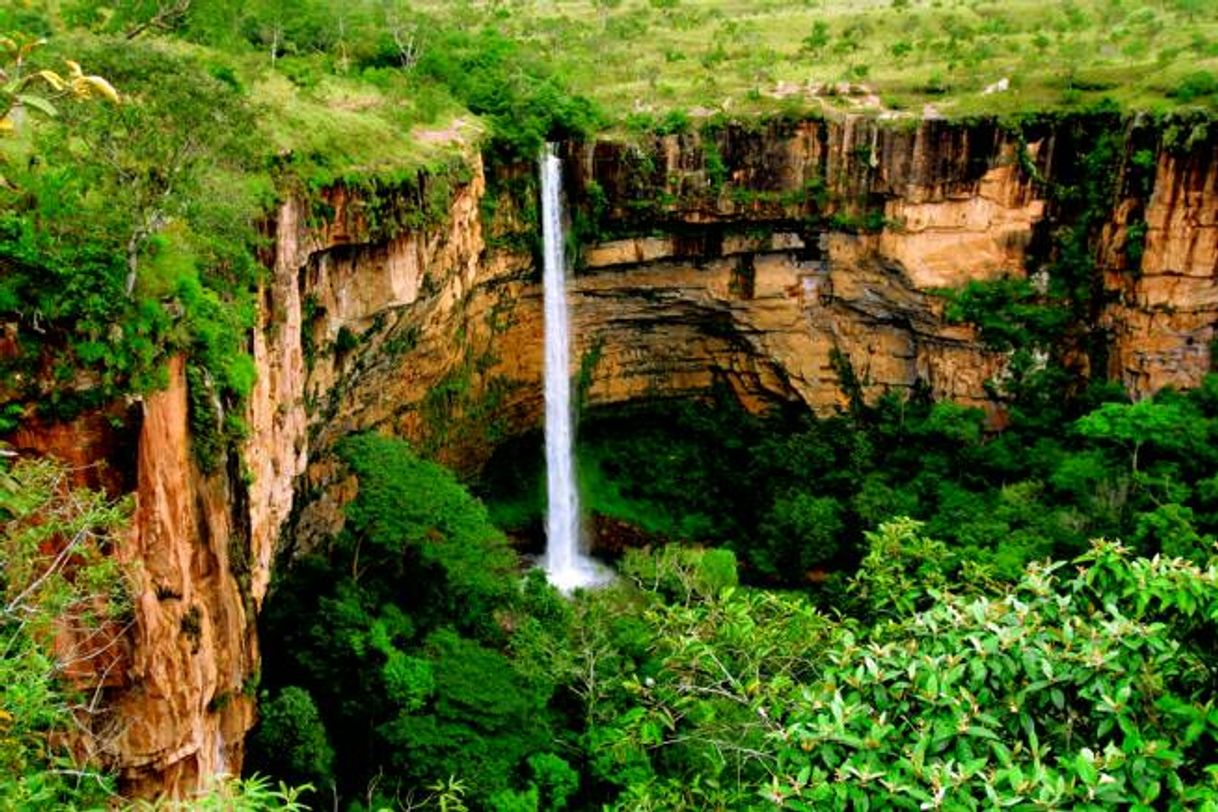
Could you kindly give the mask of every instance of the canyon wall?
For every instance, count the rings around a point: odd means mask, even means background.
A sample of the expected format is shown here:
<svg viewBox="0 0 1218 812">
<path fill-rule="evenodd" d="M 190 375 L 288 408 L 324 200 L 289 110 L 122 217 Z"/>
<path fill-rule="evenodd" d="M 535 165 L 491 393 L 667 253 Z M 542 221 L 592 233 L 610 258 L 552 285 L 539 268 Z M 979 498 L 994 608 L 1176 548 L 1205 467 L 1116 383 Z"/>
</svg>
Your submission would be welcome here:
<svg viewBox="0 0 1218 812">
<path fill-rule="evenodd" d="M 721 159 L 731 170 L 711 195 L 703 140 L 670 136 L 641 148 L 610 141 L 567 146 L 565 168 L 573 210 L 582 211 L 592 185 L 609 205 L 606 233 L 582 245 L 570 291 L 576 346 L 573 375 L 582 367 L 588 405 L 699 392 L 722 380 L 758 409 L 771 400 L 800 401 L 824 413 L 845 403 L 839 377 L 843 361 L 854 368 L 868 396 L 923 381 L 937 395 L 987 406 L 984 382 L 999 371 L 1002 357 L 979 346 L 971 327 L 945 323 L 934 289 L 1023 272 L 1024 252 L 1046 208 L 1015 158 L 1016 144 L 991 126 L 983 131 L 929 125 L 900 132 L 853 120 L 842 123 L 807 122 L 782 133 L 754 132 L 728 142 Z M 306 332 L 319 349 L 306 389 L 321 418 L 314 437 L 318 449 L 357 427 L 376 427 L 419 441 L 453 463 L 476 463 L 499 436 L 537 425 L 541 410 L 541 290 L 533 256 L 524 243 L 531 228 L 523 205 L 508 192 L 532 171 L 527 167 L 499 167 L 490 179 L 496 212 L 484 224 L 477 216 L 481 177 L 456 198 L 451 224 L 429 236 L 320 252 L 306 263 L 301 285 L 316 300 Z M 864 230 L 849 226 L 869 206 L 902 228 Z M 308 481 L 323 486 L 326 463 L 317 462 Z"/>
<path fill-rule="evenodd" d="M 1113 293 L 1104 320 L 1112 338 L 1108 374 L 1137 396 L 1146 396 L 1166 386 L 1185 388 L 1195 386 L 1214 366 L 1213 348 L 1218 315 L 1218 146 L 1209 138 L 1188 151 L 1160 150 L 1154 159 L 1152 189 L 1143 209 L 1144 249 L 1140 263 L 1133 268 L 1119 249 L 1128 244 L 1130 227 L 1137 223 L 1138 201 L 1127 196 L 1117 203 L 1100 250 L 1107 288 Z"/>
<path fill-rule="evenodd" d="M 144 400 L 138 438 L 135 526 L 116 553 L 132 574 L 134 621 L 128 651 L 114 685 L 110 706 L 120 723 L 116 739 L 109 743 L 124 793 L 140 796 L 188 792 L 209 776 L 240 769 L 245 734 L 254 719 L 254 682 L 258 660 L 255 629 L 255 610 L 248 587 L 247 541 L 239 482 L 225 472 L 207 475 L 195 466 L 187 428 L 187 387 L 184 363 L 180 357 L 170 361 L 168 387 Z"/>
<path fill-rule="evenodd" d="M 279 551 L 306 549 L 336 529 L 355 484 L 329 451 L 351 431 L 373 429 L 405 437 L 452 465 L 475 468 L 504 437 L 539 425 L 542 405 L 542 314 L 531 165 L 485 167 L 473 153 L 468 174 L 450 189 L 447 215 L 412 228 L 378 229 L 359 193 L 331 189 L 321 209 L 297 197 L 284 201 L 269 224 L 274 248 L 251 346 L 259 376 L 248 406 L 249 439 L 223 470 L 204 474 L 191 459 L 183 365 L 174 360 L 165 392 L 67 426 L 28 426 L 13 441 L 20 450 L 64 455 L 78 463 L 111 459 L 110 490 L 136 492 L 134 528 L 119 554 L 138 572 L 133 626 L 121 642 L 121 662 L 105 674 L 106 698 L 122 723 L 102 751 L 134 795 L 181 794 L 215 771 L 239 769 L 244 735 L 253 721 L 257 666 L 256 616 Z M 577 348 L 571 363 L 587 406 L 696 393 L 718 383 L 730 385 L 750 407 L 793 401 L 825 414 L 844 405 L 852 387 L 864 398 L 915 388 L 984 408 L 1000 423 L 1004 404 L 991 383 L 1003 376 L 1005 353 L 984 344 L 970 325 L 948 323 L 939 289 L 1037 271 L 1055 230 L 1071 218 L 1047 193 L 1047 183 L 1071 181 L 1085 146 L 1049 121 L 1018 137 L 993 124 L 848 119 L 721 127 L 710 132 L 564 145 L 564 168 L 579 251 L 570 293 Z M 1209 369 L 1218 305 L 1218 164 L 1214 140 L 1205 136 L 1179 148 L 1152 140 L 1146 184 L 1119 183 L 1096 246 L 1105 295 L 1095 321 L 1105 337 L 1107 372 L 1140 397 L 1166 385 L 1194 386 Z M 1129 134 L 1116 170 L 1122 177 L 1145 144 Z"/>
</svg>

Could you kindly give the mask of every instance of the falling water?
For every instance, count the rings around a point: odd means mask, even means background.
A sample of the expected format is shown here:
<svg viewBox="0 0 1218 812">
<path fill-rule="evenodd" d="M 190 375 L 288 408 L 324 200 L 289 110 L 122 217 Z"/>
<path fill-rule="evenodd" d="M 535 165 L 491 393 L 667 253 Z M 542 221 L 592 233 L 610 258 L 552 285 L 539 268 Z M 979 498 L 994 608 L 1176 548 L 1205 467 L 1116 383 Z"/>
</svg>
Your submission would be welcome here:
<svg viewBox="0 0 1218 812">
<path fill-rule="evenodd" d="M 581 551 L 579 502 L 576 483 L 573 446 L 573 410 L 571 401 L 569 372 L 570 338 L 566 290 L 566 266 L 561 204 L 561 162 L 549 143 L 541 156 L 542 211 L 544 252 L 544 319 L 545 435 L 548 507 L 547 520 L 547 546 L 544 564 L 549 580 L 563 592 L 605 581 L 605 572 Z"/>
</svg>

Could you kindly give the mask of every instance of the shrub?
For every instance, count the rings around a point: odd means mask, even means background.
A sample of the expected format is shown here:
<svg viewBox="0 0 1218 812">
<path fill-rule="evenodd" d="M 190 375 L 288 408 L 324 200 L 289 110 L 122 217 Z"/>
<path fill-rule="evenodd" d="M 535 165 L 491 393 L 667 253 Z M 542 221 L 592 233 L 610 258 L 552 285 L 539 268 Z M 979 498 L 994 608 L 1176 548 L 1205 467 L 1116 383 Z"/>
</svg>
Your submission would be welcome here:
<svg viewBox="0 0 1218 812">
<path fill-rule="evenodd" d="M 548 65 L 533 56 L 531 49 L 491 27 L 470 30 L 440 28 L 434 32 L 435 39 L 424 52 L 416 67 L 418 73 L 447 85 L 458 99 L 473 112 L 486 118 L 491 124 L 499 152 L 509 159 L 534 160 L 544 141 L 583 135 L 591 132 L 600 120 L 600 113 L 588 99 L 570 93 Z"/>
<path fill-rule="evenodd" d="M 845 633 L 823 656 L 825 674 L 797 698 L 789 718 L 779 776 L 764 793 L 773 800 L 803 805 L 978 809 L 1020 804 L 1053 807 L 1151 805 L 1207 807 L 1218 801 L 1212 778 L 1218 722 L 1207 703 L 1211 688 L 1206 665 L 1213 653 L 1189 635 L 1198 624 L 1213 632 L 1213 615 L 1218 571 L 1165 559 L 1132 559 L 1121 546 L 1101 541 L 1079 561 L 1071 578 L 1064 564 L 1030 568 L 1018 584 L 997 594 L 964 596 L 941 592 L 932 606 L 892 625 L 881 625 L 863 641 Z"/>
<path fill-rule="evenodd" d="M 53 460 L 19 460 L 10 467 L 0 457 L 0 652 L 0 807 L 15 810 L 101 806 L 114 787 L 113 779 L 74 753 L 66 744 L 94 721 L 63 679 L 64 663 L 75 662 L 81 689 L 102 689 L 86 682 L 93 660 L 115 633 L 128 607 L 124 574 L 105 552 L 118 534 L 126 531 L 130 505 L 110 503 L 103 494 L 70 486 L 68 469 Z"/>
<path fill-rule="evenodd" d="M 272 774 L 293 784 L 310 783 L 323 788 L 331 783 L 334 755 L 317 707 L 308 691 L 295 686 L 288 686 L 260 704 L 260 722 L 251 739 L 251 757 L 255 763 Z"/>
<path fill-rule="evenodd" d="M 1218 718 L 1211 707 L 1214 619 L 1218 614 L 1218 567 L 1212 557 L 1203 567 L 1177 559 L 1133 557 L 1119 544 L 1100 541 L 1076 561 L 1031 565 L 1015 583 L 994 583 L 968 574 L 951 578 L 944 547 L 921 536 L 917 523 L 899 519 L 869 536 L 870 551 L 852 587 L 869 622 L 821 618 L 796 596 L 735 589 L 711 595 L 670 586 L 691 583 L 697 552 L 635 554 L 626 569 L 632 585 L 585 597 L 577 611 L 577 673 L 588 674 L 590 771 L 619 785 L 607 798 L 631 808 L 749 808 L 766 802 L 790 809 L 853 808 L 1211 808 L 1218 800 L 1214 779 Z M 645 621 L 630 634 L 613 635 L 625 614 Z"/>
<path fill-rule="evenodd" d="M 1218 93 L 1218 78 L 1212 72 L 1203 70 L 1191 73 L 1182 79 L 1175 89 L 1170 91 L 1169 95 L 1182 101 L 1187 102 L 1210 97 Z"/>
</svg>

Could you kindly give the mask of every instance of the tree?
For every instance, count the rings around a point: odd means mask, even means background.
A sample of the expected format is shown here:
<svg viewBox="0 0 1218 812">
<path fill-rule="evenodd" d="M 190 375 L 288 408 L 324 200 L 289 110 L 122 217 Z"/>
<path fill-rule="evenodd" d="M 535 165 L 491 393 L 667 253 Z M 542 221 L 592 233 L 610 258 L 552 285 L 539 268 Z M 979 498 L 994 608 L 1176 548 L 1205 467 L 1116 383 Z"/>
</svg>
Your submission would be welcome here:
<svg viewBox="0 0 1218 812">
<path fill-rule="evenodd" d="M 1212 707 L 1215 620 L 1218 616 L 1218 562 L 1134 557 L 1121 545 L 1101 540 L 1072 562 L 1032 564 L 1015 582 L 998 582 L 966 571 L 956 576 L 945 546 L 922 537 L 919 524 L 903 519 L 880 526 L 851 589 L 861 600 L 836 622 L 815 612 L 801 596 L 735 587 L 710 589 L 700 577 L 702 552 L 672 547 L 627 555 L 623 583 L 577 600 L 576 662 L 580 640 L 596 640 L 595 710 L 585 737 L 591 777 L 619 786 L 611 805 L 643 809 L 754 808 L 761 800 L 790 809 L 1214 808 L 1218 712 Z"/>
<path fill-rule="evenodd" d="M 850 586 L 868 617 L 905 616 L 931 603 L 935 592 L 946 587 L 952 566 L 950 553 L 943 543 L 926 537 L 922 532 L 923 523 L 904 517 L 897 517 L 880 525 L 876 531 L 867 533 L 868 552 Z"/>
<path fill-rule="evenodd" d="M 335 749 L 334 774 L 340 799 L 378 793 L 369 782 L 380 782 L 380 792 L 392 797 L 456 776 L 481 806 L 499 792 L 517 789 L 528 759 L 553 748 L 549 703 L 555 678 L 534 659 L 516 656 L 517 646 L 532 640 L 541 663 L 556 647 L 550 635 L 561 635 L 565 624 L 560 599 L 543 580 L 517 578 L 517 559 L 487 513 L 447 469 L 419 457 L 403 442 L 373 435 L 357 435 L 341 443 L 340 453 L 358 479 L 358 494 L 346 508 L 344 529 L 319 550 L 298 562 L 269 597 L 265 614 L 265 681 L 283 692 L 268 710 L 267 727 L 251 757 L 253 768 L 272 770 L 277 777 L 311 780 L 322 772 L 327 737 Z M 299 733 L 289 729 L 302 719 L 308 723 Z M 320 725 L 314 725 L 309 705 L 314 703 Z"/>
<path fill-rule="evenodd" d="M 753 553 L 755 560 L 769 574 L 797 582 L 808 569 L 831 562 L 840 548 L 840 537 L 844 528 L 838 501 L 830 497 L 820 497 L 804 492 L 798 492 L 776 499 L 763 522 L 759 549 Z"/>
<path fill-rule="evenodd" d="M 0 807 L 7 809 L 57 808 L 98 803 L 112 792 L 113 780 L 101 770 L 95 756 L 106 749 L 116 731 L 106 725 L 99 701 L 108 650 L 129 624 L 126 581 L 116 562 L 105 553 L 126 526 L 131 506 L 129 502 L 114 503 L 95 491 L 72 487 L 68 469 L 53 460 L 19 459 L 9 468 L 0 467 L 0 652 Z M 88 755 L 81 760 L 66 743 L 82 743 Z"/>
<path fill-rule="evenodd" d="M 316 704 L 306 689 L 289 685 L 273 697 L 264 697 L 260 705 L 260 719 L 251 741 L 252 758 L 273 774 L 293 784 L 309 784 L 320 787 L 331 785 L 334 755 Z"/>
<path fill-rule="evenodd" d="M 153 802 L 138 801 L 131 807 L 137 812 L 307 812 L 310 808 L 298 800 L 303 794 L 311 790 L 310 786 L 290 787 L 281 782 L 274 784 L 265 777 L 255 775 L 245 778 L 221 776 L 211 781 L 204 791 L 191 798 L 182 800 L 166 798 Z"/>
<path fill-rule="evenodd" d="M 786 692 L 814 677 L 832 624 L 798 594 L 760 591 L 729 585 L 735 577 L 724 577 L 724 561 L 706 558 L 714 553 L 673 546 L 652 553 L 632 551 L 622 565 L 624 583 L 584 597 L 574 632 L 577 639 L 611 640 L 617 648 L 598 657 L 599 672 L 592 695 L 585 699 L 594 710 L 586 732 L 590 778 L 617 788 L 616 806 L 640 809 L 734 809 L 751 807 L 756 788 L 772 771 Z M 606 624 L 600 629 L 586 629 L 585 624 Z"/>
<path fill-rule="evenodd" d="M 173 31 L 184 22 L 192 6 L 192 0 L 158 0 L 152 8 L 144 10 L 146 16 L 130 26 L 124 34 L 126 39 L 131 40 L 150 30 L 165 31 Z"/>
<path fill-rule="evenodd" d="M 1177 402 L 1162 402 L 1152 399 L 1145 399 L 1132 404 L 1118 403 L 1105 403 L 1096 410 L 1078 420 L 1075 425 L 1080 434 L 1087 437 L 1106 440 L 1120 444 L 1129 452 L 1131 473 L 1136 478 L 1139 472 L 1139 458 L 1144 446 L 1152 445 L 1171 450 L 1183 450 L 1205 441 L 1205 420 Z"/>
<path fill-rule="evenodd" d="M 22 126 L 25 110 L 32 110 L 49 117 L 59 115 L 56 103 L 62 98 L 78 100 L 100 97 L 118 104 L 118 94 L 108 81 L 99 76 L 85 74 L 77 62 L 65 60 L 69 70 L 66 76 L 47 69 L 29 70 L 29 60 L 36 50 L 46 44 L 46 40 L 20 35 L 8 37 L 0 36 L 0 136 L 16 134 Z M 0 172 L 0 189 L 10 187 L 10 181 Z M 5 156 L 0 152 L 0 169 L 4 166 Z"/>
</svg>

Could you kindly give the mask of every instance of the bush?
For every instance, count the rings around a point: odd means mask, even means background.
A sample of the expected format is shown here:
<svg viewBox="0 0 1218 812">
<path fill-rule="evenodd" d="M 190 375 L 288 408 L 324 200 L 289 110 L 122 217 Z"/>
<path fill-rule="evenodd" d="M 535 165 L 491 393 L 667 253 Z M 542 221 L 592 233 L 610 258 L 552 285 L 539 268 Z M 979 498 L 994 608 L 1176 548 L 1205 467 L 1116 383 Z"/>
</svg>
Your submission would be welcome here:
<svg viewBox="0 0 1218 812">
<path fill-rule="evenodd" d="M 592 774 L 617 785 L 605 793 L 606 802 L 633 808 L 750 808 L 765 802 L 786 808 L 1213 808 L 1218 796 L 1214 780 L 1218 717 L 1211 708 L 1218 570 L 1212 557 L 1204 567 L 1178 560 L 1136 558 L 1118 544 L 1100 541 L 1074 562 L 1032 565 L 1012 584 L 956 573 L 944 546 L 922 536 L 917 523 L 898 519 L 869 536 L 870 549 L 852 589 L 862 615 L 830 622 L 796 596 L 737 589 L 711 595 L 670 587 L 691 582 L 697 553 L 636 554 L 627 569 L 633 585 L 583 597 L 575 635 L 578 670 L 592 663 L 587 744 Z M 613 636 L 624 614 L 646 621 L 633 634 Z"/>
<path fill-rule="evenodd" d="M 1064 564 L 1031 568 L 1018 584 L 997 594 L 963 596 L 942 592 L 932 606 L 891 626 L 879 625 L 868 638 L 862 672 L 854 639 L 846 634 L 824 654 L 825 672 L 792 706 L 778 779 L 765 792 L 772 800 L 819 806 L 986 808 L 1021 804 L 1057 807 L 1151 805 L 1207 808 L 1218 802 L 1212 779 L 1218 722 L 1206 703 L 1212 689 L 1205 664 L 1214 655 L 1189 637 L 1198 622 L 1212 631 L 1215 603 L 1215 571 L 1164 559 L 1131 559 L 1119 545 L 1098 542 L 1069 578 Z"/>
<path fill-rule="evenodd" d="M 794 581 L 807 570 L 830 563 L 840 550 L 840 539 L 844 526 L 838 501 L 830 497 L 820 497 L 805 493 L 797 493 L 777 499 L 762 524 L 760 544 L 754 555 L 759 571 Z"/>
<path fill-rule="evenodd" d="M 130 505 L 110 503 L 102 493 L 70 487 L 69 470 L 53 460 L 19 460 L 10 467 L 0 457 L 0 653 L 0 808 L 18 810 L 101 807 L 113 789 L 114 779 L 78 756 L 66 745 L 75 732 L 92 721 L 86 710 L 75 716 L 73 708 L 86 708 L 63 681 L 63 663 L 75 660 L 81 690 L 102 690 L 86 681 L 94 658 L 114 635 L 128 608 L 124 574 L 105 552 L 119 534 L 126 531 Z"/>
<path fill-rule="evenodd" d="M 1191 73 L 1184 78 L 1175 89 L 1170 91 L 1169 95 L 1182 101 L 1187 102 L 1210 97 L 1218 93 L 1218 79 L 1213 72 L 1203 70 Z"/>
<path fill-rule="evenodd" d="M 124 94 L 123 104 L 66 107 L 58 119 L 38 125 L 28 146 L 33 152 L 6 174 L 11 185 L 0 190 L 0 317 L 19 325 L 19 357 L 3 364 L 54 368 L 56 381 L 48 394 L 36 387 L 46 376 L 25 375 L 28 390 L 15 393 L 63 416 L 131 392 L 146 392 L 164 385 L 164 358 L 179 352 L 209 380 L 210 391 L 198 394 L 237 414 L 254 381 L 246 334 L 254 320 L 253 290 L 258 277 L 256 220 L 268 202 L 267 183 L 254 158 L 255 120 L 241 91 L 215 77 L 201 59 L 145 43 L 128 43 L 116 49 L 103 40 L 77 44 L 73 56 L 113 81 Z M 219 444 L 235 439 L 236 432 L 226 431 Z"/>
<path fill-rule="evenodd" d="M 271 698 L 260 703 L 260 721 L 252 736 L 250 758 L 258 768 L 293 784 L 309 783 L 317 787 L 331 785 L 334 755 L 317 707 L 307 690 L 294 686 L 287 686 Z"/>
</svg>

